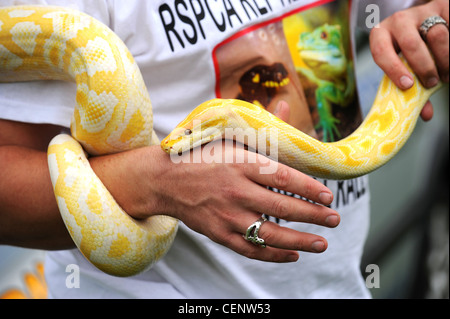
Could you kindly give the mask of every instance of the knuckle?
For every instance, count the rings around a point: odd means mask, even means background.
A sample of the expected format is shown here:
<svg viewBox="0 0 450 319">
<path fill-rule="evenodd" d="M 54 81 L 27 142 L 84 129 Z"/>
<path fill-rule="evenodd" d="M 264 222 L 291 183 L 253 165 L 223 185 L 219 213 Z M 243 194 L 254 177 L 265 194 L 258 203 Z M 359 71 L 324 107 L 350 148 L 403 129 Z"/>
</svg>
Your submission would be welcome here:
<svg viewBox="0 0 450 319">
<path fill-rule="evenodd" d="M 288 169 L 285 167 L 279 167 L 275 174 L 273 176 L 273 183 L 275 187 L 279 189 L 283 189 L 287 187 L 290 184 L 292 176 Z"/>
<path fill-rule="evenodd" d="M 236 223 L 236 215 L 234 211 L 232 210 L 226 210 L 224 209 L 218 213 L 218 216 L 220 216 L 220 219 L 224 226 L 229 227 L 233 225 Z M 228 226 L 229 224 L 230 226 Z"/>
<path fill-rule="evenodd" d="M 393 14 L 392 13 L 391 20 L 395 22 L 394 23 L 398 26 L 404 27 L 406 21 L 410 19 L 409 15 L 406 11 L 402 10 L 404 11 L 398 11 Z"/>
<path fill-rule="evenodd" d="M 321 225 L 323 224 L 322 207 L 316 205 L 311 211 L 309 214 L 308 218 L 308 222 L 314 224 Z"/>
<path fill-rule="evenodd" d="M 369 41 L 372 51 L 372 53 L 376 55 L 380 55 L 384 50 L 385 46 L 383 45 L 387 38 L 386 35 L 386 31 L 383 25 L 383 23 L 381 23 L 379 27 L 372 28 L 370 31 L 369 36 Z"/>
<path fill-rule="evenodd" d="M 375 29 L 371 31 L 371 42 L 370 47 L 371 45 L 371 50 L 374 60 L 377 62 L 383 55 L 385 47 L 381 45 L 380 45 L 379 41 L 375 41 L 374 38 L 375 37 L 374 35 L 376 31 L 374 31 Z"/>
<path fill-rule="evenodd" d="M 237 185 L 228 185 L 223 188 L 223 192 L 228 200 L 235 202 L 240 202 L 244 197 L 244 192 L 238 187 L 235 186 Z"/>
<path fill-rule="evenodd" d="M 370 37 L 370 49 L 374 60 L 377 65 L 383 68 L 387 63 L 386 57 L 389 49 L 392 45 L 392 41 L 390 37 L 384 36 L 379 35 L 380 31 L 374 28 L 371 32 Z"/>
<path fill-rule="evenodd" d="M 300 251 L 308 251 L 308 246 L 305 239 L 304 240 L 303 236 L 299 236 L 295 238 L 292 243 L 292 249 L 294 249 Z"/>
<path fill-rule="evenodd" d="M 227 243 L 227 239 L 226 236 L 219 231 L 210 231 L 207 235 L 210 239 L 216 243 L 227 246 L 226 245 Z"/>
<path fill-rule="evenodd" d="M 277 239 L 276 237 L 280 234 L 277 232 L 272 232 L 266 231 L 265 232 L 264 227 L 262 227 L 259 233 L 259 237 L 263 239 L 268 245 L 273 244 L 276 240 Z"/>
<path fill-rule="evenodd" d="M 303 191 L 302 195 L 307 199 L 312 199 L 314 192 L 315 188 L 314 183 L 315 182 L 309 181 L 303 185 Z"/>
<path fill-rule="evenodd" d="M 271 211 L 274 217 L 277 217 L 283 219 L 288 219 L 290 209 L 289 204 L 285 198 L 278 198 L 273 202 L 272 209 Z"/>
</svg>

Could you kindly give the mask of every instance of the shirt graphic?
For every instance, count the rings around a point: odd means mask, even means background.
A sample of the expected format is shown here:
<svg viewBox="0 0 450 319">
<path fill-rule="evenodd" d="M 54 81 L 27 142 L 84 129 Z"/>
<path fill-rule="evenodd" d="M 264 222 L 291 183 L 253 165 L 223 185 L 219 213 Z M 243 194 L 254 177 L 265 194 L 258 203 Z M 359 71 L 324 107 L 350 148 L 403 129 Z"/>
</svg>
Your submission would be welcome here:
<svg viewBox="0 0 450 319">
<path fill-rule="evenodd" d="M 213 57 L 216 74 L 216 96 L 222 98 L 237 98 L 256 104 L 272 112 L 279 100 L 284 100 L 289 103 L 291 111 L 289 123 L 298 129 L 325 142 L 332 142 L 348 136 L 359 126 L 362 120 L 356 89 L 349 28 L 349 1 L 327 1 L 327 3 L 318 2 L 316 7 L 308 5 L 275 19 L 254 25 L 235 34 L 216 46 L 213 52 Z"/>
</svg>

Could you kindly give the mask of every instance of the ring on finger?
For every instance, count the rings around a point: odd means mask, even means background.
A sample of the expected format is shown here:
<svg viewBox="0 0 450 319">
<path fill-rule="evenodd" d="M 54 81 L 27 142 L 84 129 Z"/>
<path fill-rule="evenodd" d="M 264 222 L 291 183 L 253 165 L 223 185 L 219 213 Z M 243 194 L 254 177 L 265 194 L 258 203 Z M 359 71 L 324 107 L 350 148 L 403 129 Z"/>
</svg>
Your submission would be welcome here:
<svg viewBox="0 0 450 319">
<path fill-rule="evenodd" d="M 244 239 L 256 245 L 258 245 L 263 248 L 267 247 L 266 246 L 264 239 L 258 237 L 259 230 L 263 223 L 267 221 L 268 220 L 264 217 L 262 215 L 259 219 L 249 226 L 244 237 Z"/>
<path fill-rule="evenodd" d="M 441 17 L 436 15 L 437 16 L 432 16 L 426 19 L 425 20 L 422 24 L 419 29 L 419 31 L 422 37 L 425 42 L 427 41 L 427 35 L 430 29 L 438 24 L 442 24 L 449 28 L 449 26 L 446 20 Z"/>
</svg>

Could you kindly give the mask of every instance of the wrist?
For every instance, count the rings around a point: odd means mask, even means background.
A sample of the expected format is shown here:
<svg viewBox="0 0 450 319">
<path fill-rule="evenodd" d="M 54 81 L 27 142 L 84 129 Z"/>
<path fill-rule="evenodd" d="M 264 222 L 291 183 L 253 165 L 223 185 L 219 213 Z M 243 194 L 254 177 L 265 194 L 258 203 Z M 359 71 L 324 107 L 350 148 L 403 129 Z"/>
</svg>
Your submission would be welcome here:
<svg viewBox="0 0 450 319">
<path fill-rule="evenodd" d="M 94 171 L 117 202 L 125 212 L 135 219 L 144 219 L 157 214 L 159 210 L 157 191 L 156 178 L 158 169 L 161 164 L 161 160 L 158 156 L 165 155 L 159 146 L 151 146 L 111 155 L 90 158 L 91 165 Z"/>
</svg>

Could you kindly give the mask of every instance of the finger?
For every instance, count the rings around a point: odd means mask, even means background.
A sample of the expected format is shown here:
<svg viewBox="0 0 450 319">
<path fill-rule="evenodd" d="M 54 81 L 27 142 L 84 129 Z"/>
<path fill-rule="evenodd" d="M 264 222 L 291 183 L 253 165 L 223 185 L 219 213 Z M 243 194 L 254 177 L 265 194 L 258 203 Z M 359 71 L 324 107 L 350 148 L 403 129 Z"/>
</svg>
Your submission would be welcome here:
<svg viewBox="0 0 450 319">
<path fill-rule="evenodd" d="M 408 89 L 412 87 L 414 83 L 414 78 L 400 59 L 395 49 L 394 44 L 395 46 L 394 40 L 391 34 L 388 30 L 381 26 L 377 28 L 372 29 L 370 36 L 370 47 L 375 62 L 396 85 L 397 86 L 402 89 Z"/>
<path fill-rule="evenodd" d="M 391 27 L 391 33 L 399 48 L 413 70 L 425 87 L 432 87 L 438 84 L 439 74 L 432 56 L 426 44 L 423 40 L 419 32 L 419 24 L 422 19 L 416 17 L 421 15 L 419 13 L 406 15 L 403 11 L 393 16 Z"/>
<path fill-rule="evenodd" d="M 449 82 L 449 58 L 448 60 L 449 52 L 449 32 L 447 27 L 443 25 L 436 25 L 430 29 L 427 35 L 427 44 L 433 55 L 441 78 L 444 82 Z"/>
<path fill-rule="evenodd" d="M 328 245 L 327 241 L 323 237 L 307 233 L 298 232 L 291 229 L 282 227 L 270 222 L 266 222 L 261 226 L 258 237 L 264 239 L 266 247 L 262 247 L 246 240 L 241 232 L 245 232 L 246 228 L 240 232 L 236 232 L 227 237 L 227 242 L 217 242 L 246 257 L 263 261 L 284 263 L 297 261 L 299 257 L 298 251 L 314 253 L 319 253 L 323 252 L 327 249 Z M 271 225 L 275 225 L 273 229 Z"/>
<path fill-rule="evenodd" d="M 280 226 L 275 223 L 267 221 L 261 227 L 258 236 L 264 240 L 266 245 L 277 248 L 289 250 L 304 251 L 304 252 L 319 253 L 324 252 L 327 248 L 328 244 L 326 240 L 322 237 L 314 234 L 299 232 L 289 228 Z"/>
<path fill-rule="evenodd" d="M 428 101 L 423 108 L 421 114 L 421 118 L 425 121 L 429 121 L 433 118 L 434 112 L 434 111 L 433 107 L 430 101 Z"/>
<path fill-rule="evenodd" d="M 285 263 L 290 262 L 294 262 L 298 260 L 299 256 L 298 252 L 294 250 L 281 249 L 268 245 L 264 248 L 256 245 L 244 239 L 243 235 L 238 233 L 233 233 L 229 238 L 229 242 L 225 246 L 242 255 L 248 258 L 263 261 L 270 262 Z"/>
<path fill-rule="evenodd" d="M 258 234 L 258 237 L 264 240 L 265 244 L 269 246 L 282 249 L 317 253 L 325 251 L 327 247 L 327 242 L 323 237 L 313 234 L 301 232 L 285 227 L 269 221 L 267 221 L 261 224 Z M 253 214 L 247 214 L 245 218 L 243 218 L 239 229 L 236 231 L 241 234 L 245 234 L 249 226 L 251 226 L 255 221 Z"/>
<path fill-rule="evenodd" d="M 275 110 L 274 110 L 273 114 L 283 121 L 288 122 L 290 114 L 290 109 L 288 103 L 284 101 L 279 101 L 276 106 Z"/>
<path fill-rule="evenodd" d="M 277 248 L 266 244 L 265 248 L 254 244 L 244 238 L 248 228 L 262 215 L 260 213 L 244 213 L 235 214 L 234 218 L 239 215 L 239 223 L 231 227 L 219 227 L 214 231 L 213 236 L 209 236 L 213 241 L 226 247 L 248 258 L 271 262 L 295 262 L 298 258 L 297 248 L 303 248 L 306 244 L 302 245 L 297 243 L 286 244 L 282 245 L 284 249 Z M 261 231 L 266 221 L 260 228 L 260 232 L 258 236 L 265 233 Z M 285 236 L 284 232 L 281 231 L 281 237 Z M 294 249 L 289 249 L 288 247 L 292 247 Z M 321 236 L 318 240 L 322 240 Z"/>
<path fill-rule="evenodd" d="M 262 187 L 251 192 L 254 197 L 258 199 L 257 201 L 249 199 L 244 204 L 248 210 L 254 211 L 287 221 L 309 223 L 329 227 L 337 227 L 340 222 L 340 217 L 338 213 L 330 208 L 322 205 L 316 204 L 297 198 L 277 193 Z"/>
<path fill-rule="evenodd" d="M 416 75 L 417 75 L 422 84 L 426 87 L 429 88 L 433 87 L 437 85 L 439 81 L 439 74 L 435 63 L 430 52 L 418 33 L 414 31 L 412 32 L 410 37 L 405 36 L 399 41 L 399 45 L 401 49 L 403 54 Z"/>
<path fill-rule="evenodd" d="M 270 174 L 260 174 L 261 163 L 269 161 L 268 159 L 257 153 L 257 160 L 260 165 L 245 165 L 245 172 L 246 177 L 261 185 L 268 186 L 295 194 L 324 205 L 329 205 L 333 200 L 333 194 L 326 186 L 312 178 L 300 172 L 285 165 L 272 161 L 268 162 L 275 167 L 274 172 Z"/>
</svg>

